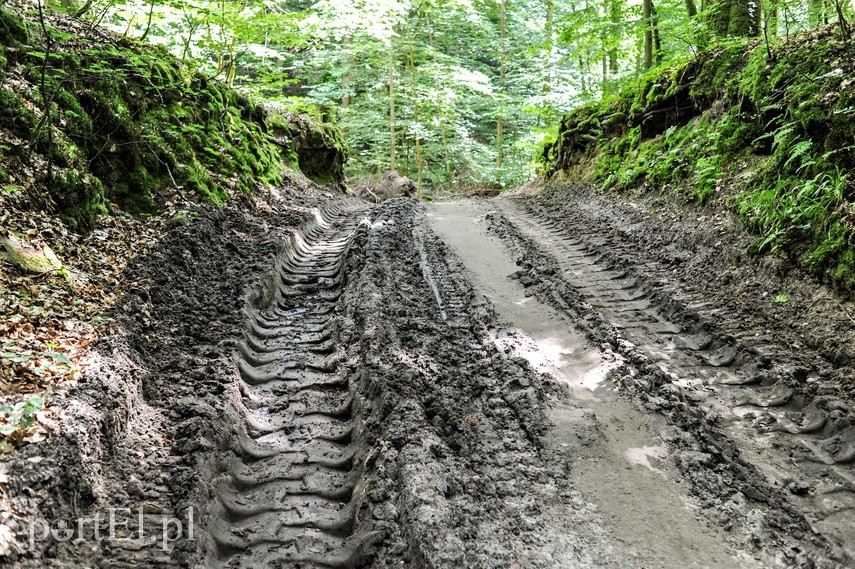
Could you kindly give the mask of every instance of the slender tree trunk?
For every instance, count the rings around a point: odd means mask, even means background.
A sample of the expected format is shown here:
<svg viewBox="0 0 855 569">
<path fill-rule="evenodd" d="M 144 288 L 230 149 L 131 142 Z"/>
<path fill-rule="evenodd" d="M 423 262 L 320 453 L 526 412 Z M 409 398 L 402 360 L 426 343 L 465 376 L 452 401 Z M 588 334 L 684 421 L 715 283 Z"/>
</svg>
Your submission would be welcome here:
<svg viewBox="0 0 855 569">
<path fill-rule="evenodd" d="M 442 138 L 445 162 L 446 177 L 446 181 L 449 185 L 453 178 L 451 158 L 447 128 L 441 113 L 440 118 L 441 136 Z"/>
<path fill-rule="evenodd" d="M 207 22 L 206 25 L 207 35 L 207 39 L 210 45 L 215 46 L 213 49 L 213 54 L 215 58 L 216 65 L 215 66 L 215 72 L 211 77 L 217 77 L 224 71 L 224 61 L 222 52 L 215 41 L 211 22 Z"/>
<path fill-rule="evenodd" d="M 441 98 L 437 102 L 437 116 L 440 128 L 443 147 L 444 158 L 446 177 L 446 183 L 451 184 L 453 177 L 452 163 L 446 122 L 443 104 L 445 99 Z M 432 24 L 429 14 L 426 9 L 425 14 L 425 18 L 428 35 L 428 41 L 433 57 L 433 63 L 437 66 L 437 61 Z"/>
<path fill-rule="evenodd" d="M 763 24 L 767 40 L 774 40 L 778 34 L 778 28 L 779 12 L 777 0 L 768 0 L 767 4 L 764 5 L 765 11 L 763 19 Z"/>
<path fill-rule="evenodd" d="M 551 56 L 554 44 L 554 23 L 555 11 L 554 0 L 545 0 L 545 51 L 547 51 Z"/>
<path fill-rule="evenodd" d="M 188 12 L 186 7 L 182 7 L 182 12 L 184 20 L 188 28 L 188 32 L 187 37 L 181 36 L 183 47 L 181 59 L 186 60 L 187 56 L 191 54 L 191 51 L 193 38 L 197 30 L 201 27 L 201 23 L 192 17 Z"/>
<path fill-rule="evenodd" d="M 191 47 L 192 35 L 188 34 L 188 36 L 180 36 L 181 41 L 183 46 L 181 58 L 182 61 L 185 61 Z"/>
<path fill-rule="evenodd" d="M 552 89 L 554 75 L 553 71 L 554 57 L 554 17 L 555 11 L 554 0 L 545 0 L 545 7 L 544 45 L 544 53 L 546 57 L 545 82 L 544 87 L 544 94 L 547 96 Z"/>
<path fill-rule="evenodd" d="M 75 18 L 80 18 L 84 15 L 91 9 L 94 0 L 86 0 L 83 6 L 73 14 Z"/>
<path fill-rule="evenodd" d="M 504 152 L 503 151 L 503 118 L 501 114 L 497 118 L 496 136 L 497 138 L 497 147 L 496 168 L 501 169 L 503 165 Z"/>
<path fill-rule="evenodd" d="M 135 14 L 128 19 L 128 23 L 125 30 L 123 34 L 123 38 L 127 38 L 131 32 L 132 29 L 135 22 L 136 16 Z"/>
<path fill-rule="evenodd" d="M 391 44 L 390 46 L 388 76 L 389 102 L 390 132 L 390 144 L 389 148 L 390 162 L 390 170 L 396 169 L 396 136 L 395 113 L 395 80 L 394 55 Z"/>
<path fill-rule="evenodd" d="M 586 76 L 588 71 L 590 67 L 581 55 L 578 60 L 580 80 L 580 87 L 582 92 L 585 93 L 587 92 L 587 85 Z"/>
<path fill-rule="evenodd" d="M 601 59 L 602 77 L 602 90 L 604 96 L 610 94 L 611 90 L 611 87 L 608 75 L 608 61 L 606 52 L 604 52 Z"/>
<path fill-rule="evenodd" d="M 653 25 L 652 10 L 653 12 L 652 0 L 643 0 L 642 8 L 643 12 L 644 30 L 644 56 L 643 65 L 644 69 L 650 69 L 653 65 L 654 56 L 653 55 L 654 50 L 653 39 Z"/>
<path fill-rule="evenodd" d="M 156 1 L 157 0 L 151 0 L 150 7 L 148 15 L 146 27 L 143 33 L 139 40 L 144 42 L 148 35 L 151 28 L 153 17 L 153 13 Z"/>
<path fill-rule="evenodd" d="M 693 24 L 693 35 L 696 45 L 701 48 L 705 47 L 707 44 L 707 38 L 705 30 L 699 28 L 694 24 L 698 17 L 699 12 L 697 4 L 695 0 L 685 0 L 687 16 Z"/>
<path fill-rule="evenodd" d="M 602 46 L 602 55 L 601 59 L 602 71 L 602 92 L 604 96 L 611 94 L 614 86 L 611 75 L 612 69 L 616 74 L 617 70 L 617 54 L 616 49 L 613 45 L 615 42 L 614 37 L 614 28 L 612 8 L 613 3 L 619 0 L 604 0 L 602 5 L 603 9 L 604 17 L 609 21 L 610 25 L 602 29 L 600 39 Z"/>
<path fill-rule="evenodd" d="M 855 45 L 853 45 L 853 31 L 850 23 L 846 16 L 846 0 L 832 0 L 834 9 L 838 19 L 838 27 L 851 57 L 855 57 Z"/>
<path fill-rule="evenodd" d="M 503 165 L 504 156 L 503 141 L 503 121 L 504 103 L 503 98 L 505 93 L 506 73 L 506 38 L 507 34 L 506 5 L 505 0 L 499 0 L 500 14 L 500 95 L 499 112 L 497 117 L 496 136 L 497 153 L 496 162 L 496 169 L 500 170 Z"/>
<path fill-rule="evenodd" d="M 344 94 L 341 101 L 341 108 L 348 108 L 352 103 L 352 98 L 350 94 L 350 89 L 353 82 L 353 69 L 355 57 L 351 50 L 352 42 L 352 37 L 349 35 L 343 39 L 343 49 L 345 53 L 345 60 L 346 70 L 342 78 L 342 87 Z"/>
<path fill-rule="evenodd" d="M 815 26 L 823 25 L 828 23 L 828 16 L 826 0 L 809 0 L 808 5 L 809 10 L 808 13 L 810 25 Z"/>
<path fill-rule="evenodd" d="M 422 194 L 423 160 L 419 130 L 419 99 L 417 91 L 418 81 L 418 77 L 414 59 L 414 53 L 412 43 L 410 43 L 409 50 L 409 64 L 411 75 L 413 98 L 413 120 L 416 128 L 414 134 L 415 151 L 418 175 L 417 182 L 417 198 L 421 200 Z"/>
<path fill-rule="evenodd" d="M 659 27 L 658 13 L 653 5 L 651 0 L 652 24 L 651 23 L 653 34 L 653 44 L 654 60 L 657 65 L 662 64 L 663 57 L 660 32 Z"/>
<path fill-rule="evenodd" d="M 618 73 L 618 52 L 617 45 L 620 40 L 620 28 L 622 19 L 621 0 L 607 0 L 607 9 L 609 14 L 610 28 L 610 38 L 608 38 L 611 45 L 608 51 L 609 63 L 609 71 L 611 75 L 611 79 L 614 80 Z"/>
<path fill-rule="evenodd" d="M 235 76 L 236 78 L 237 58 L 235 49 L 236 47 L 237 36 L 234 34 L 228 48 L 228 68 L 226 80 L 226 84 L 229 88 L 233 87 Z"/>
</svg>

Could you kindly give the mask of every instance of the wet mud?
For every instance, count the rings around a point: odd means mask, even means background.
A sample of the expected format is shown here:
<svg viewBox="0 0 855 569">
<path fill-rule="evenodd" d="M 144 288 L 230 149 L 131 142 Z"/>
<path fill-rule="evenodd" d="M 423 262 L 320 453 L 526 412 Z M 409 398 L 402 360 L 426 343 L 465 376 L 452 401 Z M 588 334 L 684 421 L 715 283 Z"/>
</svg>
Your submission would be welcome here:
<svg viewBox="0 0 855 569">
<path fill-rule="evenodd" d="M 708 515 L 733 535 L 743 535 L 747 547 L 777 551 L 777 563 L 783 566 L 852 567 L 855 530 L 852 443 L 851 361 L 841 354 L 850 348 L 834 341 L 852 334 L 843 307 L 832 294 L 807 277 L 763 259 L 748 259 L 743 252 L 748 239 L 722 215 L 711 211 L 709 220 L 690 217 L 663 204 L 609 200 L 582 189 L 549 197 L 498 202 L 490 218 L 491 228 L 514 248 L 521 270 L 516 276 L 536 296 L 567 314 L 591 341 L 621 356 L 625 363 L 613 373 L 614 380 L 646 410 L 665 416 L 670 426 L 660 434 L 683 478 Z M 792 297 L 795 322 L 787 322 L 786 308 L 774 304 L 774 296 L 786 290 Z"/>
<path fill-rule="evenodd" d="M 594 197 L 482 201 L 426 207 L 406 197 L 373 204 L 308 188 L 292 188 L 177 222 L 150 254 L 140 257 L 125 274 L 131 286 L 75 391 L 60 404 L 67 430 L 22 452 L 7 490 L 19 523 L 4 522 L 17 539 L 2 567 L 283 567 L 546 568 L 559 567 L 846 567 L 852 565 L 852 392 L 846 381 L 850 348 L 830 341 L 843 325 L 835 320 L 787 331 L 788 309 L 807 316 L 799 301 L 811 288 L 792 288 L 790 276 L 753 290 L 740 280 L 756 269 L 714 247 L 697 263 L 704 227 L 680 239 L 655 223 L 664 218 Z M 28 547 L 28 520 L 92 520 L 69 540 L 41 539 Z M 762 287 L 789 288 L 791 308 L 745 300 L 747 291 L 762 299 Z M 129 512 L 119 534 L 107 536 L 109 510 Z M 810 310 L 833 306 L 833 296 L 822 296 Z"/>
</svg>

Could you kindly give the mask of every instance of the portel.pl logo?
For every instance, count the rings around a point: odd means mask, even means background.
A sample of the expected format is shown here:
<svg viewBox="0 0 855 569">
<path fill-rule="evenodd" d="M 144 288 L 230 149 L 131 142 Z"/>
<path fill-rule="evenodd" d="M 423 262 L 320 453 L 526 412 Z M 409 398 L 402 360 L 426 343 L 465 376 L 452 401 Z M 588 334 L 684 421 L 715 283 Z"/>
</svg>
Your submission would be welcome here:
<svg viewBox="0 0 855 569">
<path fill-rule="evenodd" d="M 180 540 L 194 540 L 194 508 L 188 507 L 183 517 L 171 517 L 160 515 L 145 515 L 142 505 L 136 513 L 128 508 L 109 508 L 104 512 L 97 512 L 88 517 L 50 520 L 35 518 L 29 523 L 29 550 L 34 550 L 36 543 L 51 540 L 61 543 L 72 541 L 122 542 L 140 547 L 152 545 L 160 548 L 165 552 L 171 552 L 174 543 Z"/>
</svg>

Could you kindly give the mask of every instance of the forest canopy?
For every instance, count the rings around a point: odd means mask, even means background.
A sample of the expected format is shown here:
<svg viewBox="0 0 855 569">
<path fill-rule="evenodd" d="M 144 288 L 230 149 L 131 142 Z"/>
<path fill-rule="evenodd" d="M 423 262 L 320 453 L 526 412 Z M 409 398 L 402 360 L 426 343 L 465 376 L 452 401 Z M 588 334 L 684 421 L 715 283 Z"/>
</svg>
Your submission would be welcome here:
<svg viewBox="0 0 855 569">
<path fill-rule="evenodd" d="M 509 187 L 530 179 L 537 172 L 539 149 L 553 138 L 561 115 L 596 98 L 612 96 L 637 76 L 724 42 L 759 40 L 769 45 L 808 28 L 836 22 L 848 40 L 853 9 L 850 0 L 588 0 L 226 0 L 210 2 L 187 0 L 54 0 L 50 5 L 133 38 L 159 43 L 199 71 L 252 94 L 270 108 L 307 113 L 336 123 L 344 130 L 350 149 L 350 179 L 378 176 L 384 169 L 397 169 L 427 187 L 451 189 L 478 183 Z"/>
</svg>

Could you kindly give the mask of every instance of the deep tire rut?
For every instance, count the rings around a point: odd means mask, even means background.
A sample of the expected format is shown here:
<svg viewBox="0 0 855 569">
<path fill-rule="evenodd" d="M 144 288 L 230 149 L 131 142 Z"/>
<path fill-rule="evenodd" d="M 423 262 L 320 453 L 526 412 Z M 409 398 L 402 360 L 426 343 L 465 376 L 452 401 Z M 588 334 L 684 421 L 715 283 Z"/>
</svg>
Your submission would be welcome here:
<svg viewBox="0 0 855 569">
<path fill-rule="evenodd" d="M 245 310 L 245 338 L 238 345 L 239 397 L 235 397 L 238 418 L 231 435 L 230 452 L 222 465 L 222 474 L 214 482 L 215 501 L 208 530 L 214 545 L 207 558 L 210 567 L 351 567 L 358 564 L 363 545 L 370 535 L 357 529 L 355 519 L 361 488 L 360 441 L 360 413 L 347 372 L 340 364 L 345 357 L 337 338 L 339 323 L 336 308 L 344 287 L 344 263 L 351 242 L 363 224 L 359 207 L 336 206 L 317 214 L 309 224 L 292 233 L 277 257 L 272 289 L 255 305 Z"/>
<path fill-rule="evenodd" d="M 802 396 L 795 387 L 807 372 L 794 361 L 791 350 L 764 339 L 731 321 L 724 329 L 715 318 L 728 317 L 723 309 L 671 286 L 653 264 L 627 262 L 622 246 L 584 228 L 584 220 L 567 220 L 560 223 L 515 203 L 501 206 L 526 246 L 548 256 L 558 269 L 554 277 L 570 285 L 578 296 L 574 301 L 581 306 L 583 319 L 597 312 L 616 329 L 617 351 L 643 354 L 670 377 L 677 400 L 698 408 L 708 420 L 720 424 L 731 441 L 725 454 L 739 453 L 764 477 L 770 488 L 785 490 L 778 499 L 788 516 L 801 511 L 813 530 L 837 543 L 842 549 L 837 554 L 846 565 L 855 561 L 855 551 L 846 534 L 855 506 L 855 433 L 845 413 L 835 407 L 834 398 Z M 552 292 L 553 302 L 573 312 L 573 302 Z M 538 260 L 528 259 L 529 266 L 538 266 Z M 640 389 L 650 389 L 640 381 Z"/>
</svg>

